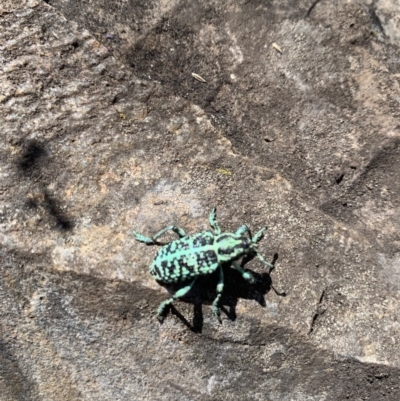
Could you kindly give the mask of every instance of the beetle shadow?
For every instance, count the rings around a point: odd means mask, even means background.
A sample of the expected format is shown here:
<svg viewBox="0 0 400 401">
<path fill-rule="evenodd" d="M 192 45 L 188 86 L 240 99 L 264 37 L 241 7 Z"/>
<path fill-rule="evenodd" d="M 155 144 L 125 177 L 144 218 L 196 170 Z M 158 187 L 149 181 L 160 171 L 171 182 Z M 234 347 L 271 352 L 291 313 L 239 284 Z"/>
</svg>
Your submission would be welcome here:
<svg viewBox="0 0 400 401">
<path fill-rule="evenodd" d="M 245 265 L 255 257 L 250 256 L 243 259 L 240 265 L 252 274 L 256 280 L 255 284 L 251 284 L 243 278 L 241 273 L 228 264 L 222 266 L 224 274 L 224 289 L 221 299 L 219 303 L 221 312 L 231 321 L 235 321 L 237 317 L 236 309 L 239 299 L 255 300 L 262 308 L 266 306 L 265 295 L 272 289 L 278 296 L 286 296 L 285 292 L 278 292 L 273 286 L 270 272 L 257 273 L 245 268 Z M 166 316 L 169 311 L 177 317 L 187 327 L 192 331 L 196 333 L 201 333 L 204 319 L 202 305 L 211 305 L 217 295 L 216 288 L 218 282 L 219 272 L 217 271 L 212 274 L 198 277 L 191 290 L 186 296 L 179 301 L 194 304 L 192 324 L 182 315 L 174 305 L 171 305 L 164 316 Z M 174 286 L 165 286 L 169 292 L 174 293 L 178 288 Z M 278 258 L 278 254 L 275 254 L 272 262 L 274 265 Z M 181 282 L 179 288 L 183 288 Z"/>
</svg>

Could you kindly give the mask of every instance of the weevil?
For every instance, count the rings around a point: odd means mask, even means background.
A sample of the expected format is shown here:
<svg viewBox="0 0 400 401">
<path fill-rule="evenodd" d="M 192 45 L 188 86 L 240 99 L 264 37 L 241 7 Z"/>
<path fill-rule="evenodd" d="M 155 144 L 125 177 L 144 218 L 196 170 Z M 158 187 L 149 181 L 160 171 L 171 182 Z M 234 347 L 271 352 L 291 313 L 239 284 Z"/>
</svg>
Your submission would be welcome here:
<svg viewBox="0 0 400 401">
<path fill-rule="evenodd" d="M 224 285 L 223 265 L 229 264 L 239 271 L 244 279 L 253 285 L 257 281 L 252 274 L 241 267 L 236 261 L 246 255 L 256 255 L 270 270 L 274 269 L 274 264 L 270 264 L 262 257 L 257 248 L 258 243 L 263 237 L 263 233 L 267 228 L 263 228 L 253 236 L 248 226 L 243 224 L 235 233 L 222 233 L 216 217 L 216 208 L 213 208 L 209 216 L 209 223 L 213 231 L 206 231 L 188 236 L 187 237 L 183 229 L 173 225 L 167 227 L 150 238 L 133 231 L 133 235 L 137 241 L 150 245 L 160 245 L 157 241 L 162 235 L 169 231 L 173 231 L 179 238 L 163 246 L 158 252 L 149 268 L 151 274 L 155 280 L 161 284 L 178 284 L 178 290 L 172 297 L 161 303 L 157 311 L 158 318 L 162 319 L 166 308 L 176 300 L 188 294 L 197 278 L 203 275 L 209 275 L 219 270 L 219 278 L 216 290 L 217 295 L 212 304 L 212 312 L 221 322 L 219 303 L 222 296 Z M 183 287 L 179 288 L 179 284 Z"/>
</svg>

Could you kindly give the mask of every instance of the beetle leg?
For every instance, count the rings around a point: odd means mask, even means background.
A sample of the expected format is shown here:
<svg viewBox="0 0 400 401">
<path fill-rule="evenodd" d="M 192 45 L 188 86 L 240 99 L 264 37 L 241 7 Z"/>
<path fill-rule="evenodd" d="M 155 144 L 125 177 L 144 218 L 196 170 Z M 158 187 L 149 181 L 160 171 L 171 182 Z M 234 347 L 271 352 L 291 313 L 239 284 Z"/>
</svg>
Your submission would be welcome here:
<svg viewBox="0 0 400 401">
<path fill-rule="evenodd" d="M 263 238 L 263 234 L 266 229 L 267 228 L 262 228 L 261 230 L 256 233 L 253 239 L 252 238 L 253 243 L 257 243 Z"/>
<path fill-rule="evenodd" d="M 161 318 L 165 311 L 166 307 L 170 305 L 176 300 L 185 296 L 191 289 L 196 279 L 194 279 L 191 283 L 184 287 L 178 290 L 172 297 L 161 303 L 157 311 L 157 314 L 159 318 Z"/>
<path fill-rule="evenodd" d="M 240 265 L 235 262 L 232 262 L 232 264 L 236 270 L 238 270 L 242 275 L 242 276 L 244 279 L 252 284 L 254 284 L 256 280 L 255 279 L 253 275 L 249 272 L 243 269 Z"/>
<path fill-rule="evenodd" d="M 216 289 L 217 295 L 215 299 L 212 304 L 212 309 L 213 313 L 218 319 L 220 323 L 222 323 L 220 315 L 219 301 L 222 296 L 222 294 L 224 286 L 224 276 L 222 267 L 220 265 L 219 270 L 219 280 Z"/>
<path fill-rule="evenodd" d="M 176 226 L 172 225 L 171 225 L 162 230 L 153 236 L 152 238 L 156 243 L 156 240 L 166 232 L 170 230 L 177 234 L 180 237 L 178 238 L 182 238 L 186 236 L 184 230 Z"/>
<path fill-rule="evenodd" d="M 257 249 L 254 249 L 254 251 L 259 259 L 263 262 L 262 263 L 269 267 L 271 272 L 274 268 L 274 264 L 271 264 L 266 261 L 258 251 Z M 267 228 L 264 228 L 262 229 L 256 233 L 253 239 L 253 243 L 255 244 L 259 242 L 263 237 L 263 234 L 266 229 Z"/>
<path fill-rule="evenodd" d="M 252 235 L 250 230 L 248 226 L 246 224 L 242 226 L 236 231 L 236 235 L 242 236 L 247 232 L 249 235 L 250 239 L 252 239 Z"/>
<path fill-rule="evenodd" d="M 153 239 L 142 235 L 132 230 L 132 233 L 137 241 L 150 245 L 148 244 L 154 244 L 154 243 Z"/>
<path fill-rule="evenodd" d="M 270 272 L 271 271 L 275 268 L 274 264 L 272 264 L 266 261 L 258 251 L 256 249 L 256 254 L 257 256 L 262 262 L 264 264 L 270 268 Z"/>
<path fill-rule="evenodd" d="M 221 234 L 221 230 L 219 226 L 218 222 L 216 219 L 216 208 L 214 207 L 211 212 L 209 216 L 209 223 L 216 235 L 220 235 Z"/>
<path fill-rule="evenodd" d="M 157 239 L 161 236 L 166 232 L 170 230 L 174 232 L 181 238 L 186 236 L 184 230 L 176 226 L 172 225 L 171 225 L 162 230 L 150 238 L 137 233 L 133 230 L 133 236 L 134 234 L 136 240 L 140 242 L 142 242 L 149 245 L 155 244 L 157 243 Z"/>
</svg>

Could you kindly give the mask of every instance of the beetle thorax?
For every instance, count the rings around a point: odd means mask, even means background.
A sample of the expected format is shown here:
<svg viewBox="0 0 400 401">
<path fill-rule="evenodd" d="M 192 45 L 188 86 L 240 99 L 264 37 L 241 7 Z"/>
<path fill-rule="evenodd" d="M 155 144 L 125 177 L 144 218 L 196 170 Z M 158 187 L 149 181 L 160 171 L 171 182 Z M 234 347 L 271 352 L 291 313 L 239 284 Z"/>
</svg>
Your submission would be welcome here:
<svg viewBox="0 0 400 401">
<path fill-rule="evenodd" d="M 221 263 L 234 261 L 247 254 L 251 252 L 254 245 L 250 238 L 230 233 L 224 233 L 214 237 L 214 243 L 215 251 L 218 257 L 219 262 Z"/>
</svg>

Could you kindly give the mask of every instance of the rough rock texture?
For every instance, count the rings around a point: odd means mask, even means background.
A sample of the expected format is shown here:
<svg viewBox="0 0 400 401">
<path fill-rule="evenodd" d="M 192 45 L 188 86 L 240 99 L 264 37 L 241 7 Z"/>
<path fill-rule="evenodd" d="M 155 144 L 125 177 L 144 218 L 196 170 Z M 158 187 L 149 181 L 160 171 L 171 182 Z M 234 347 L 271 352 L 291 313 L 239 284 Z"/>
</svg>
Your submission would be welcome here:
<svg viewBox="0 0 400 401">
<path fill-rule="evenodd" d="M 0 104 L 1 128 L 0 167 L 0 400 L 334 400 L 400 400 L 400 52 L 399 1 L 209 1 L 3 0 L 0 5 Z M 162 325 L 155 318 L 155 309 L 169 294 L 151 279 L 147 269 L 157 249 L 134 242 L 130 229 L 149 235 L 174 222 L 190 233 L 206 230 L 208 213 L 216 205 L 222 229 L 232 231 L 245 222 L 254 230 L 267 225 L 266 237 L 260 244 L 261 253 L 270 261 L 277 254 L 276 270 L 269 277 L 256 259 L 245 264 L 261 281 L 250 287 L 235 270 L 226 268 L 222 325 L 210 314 L 217 276 L 199 280 L 186 302 L 177 302 Z M 193 79 L 192 72 L 202 76 L 206 83 Z"/>
</svg>

